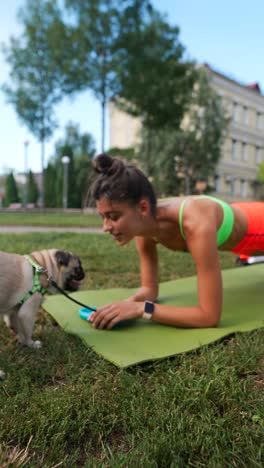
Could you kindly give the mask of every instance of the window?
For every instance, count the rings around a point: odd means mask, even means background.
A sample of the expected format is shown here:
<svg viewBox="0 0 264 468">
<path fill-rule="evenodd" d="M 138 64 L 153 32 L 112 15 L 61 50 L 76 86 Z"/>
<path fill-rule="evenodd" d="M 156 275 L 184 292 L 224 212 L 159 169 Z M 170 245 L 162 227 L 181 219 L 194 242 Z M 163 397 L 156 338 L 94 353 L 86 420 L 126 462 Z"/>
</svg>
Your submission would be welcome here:
<svg viewBox="0 0 264 468">
<path fill-rule="evenodd" d="M 233 120 L 236 122 L 238 122 L 238 120 L 239 106 L 237 102 L 233 102 Z"/>
<path fill-rule="evenodd" d="M 256 115 L 256 127 L 257 129 L 261 129 L 262 127 L 262 116 L 261 112 L 257 112 Z"/>
<path fill-rule="evenodd" d="M 215 192 L 220 192 L 220 182 L 221 180 L 219 175 L 217 174 L 215 174 L 214 179 L 215 188 Z"/>
<path fill-rule="evenodd" d="M 247 181 L 245 179 L 241 179 L 240 184 L 240 196 L 244 198 L 247 196 Z"/>
<path fill-rule="evenodd" d="M 247 152 L 248 148 L 247 145 L 244 141 L 242 144 L 242 161 L 247 161 L 248 159 L 248 150 Z"/>
<path fill-rule="evenodd" d="M 248 125 L 249 121 L 248 116 L 249 112 L 248 111 L 248 107 L 244 106 L 243 107 L 243 123 L 246 125 Z"/>
<path fill-rule="evenodd" d="M 236 160 L 237 158 L 237 142 L 236 140 L 232 140 L 232 144 L 231 157 L 232 160 Z"/>
<path fill-rule="evenodd" d="M 261 163 L 262 160 L 261 149 L 259 146 L 256 146 L 255 151 L 255 159 L 256 163 Z"/>
<path fill-rule="evenodd" d="M 231 177 L 230 184 L 230 193 L 231 195 L 235 195 L 236 184 L 236 180 L 235 177 Z"/>
</svg>

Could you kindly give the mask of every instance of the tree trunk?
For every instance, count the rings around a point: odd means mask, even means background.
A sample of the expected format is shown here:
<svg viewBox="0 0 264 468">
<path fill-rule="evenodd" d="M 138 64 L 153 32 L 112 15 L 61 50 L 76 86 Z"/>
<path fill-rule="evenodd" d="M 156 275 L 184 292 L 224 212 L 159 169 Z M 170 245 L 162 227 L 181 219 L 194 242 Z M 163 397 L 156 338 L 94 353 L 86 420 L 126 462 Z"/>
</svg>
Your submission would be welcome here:
<svg viewBox="0 0 264 468">
<path fill-rule="evenodd" d="M 105 149 L 105 112 L 106 102 L 105 97 L 103 97 L 102 104 L 102 118 L 101 135 L 101 152 L 104 153 Z"/>
<path fill-rule="evenodd" d="M 45 189 L 44 178 L 44 172 L 45 154 L 45 141 L 43 138 L 41 141 L 41 169 L 40 188 L 40 198 L 39 203 L 41 208 L 44 208 L 45 192 L 44 187 Z"/>
</svg>

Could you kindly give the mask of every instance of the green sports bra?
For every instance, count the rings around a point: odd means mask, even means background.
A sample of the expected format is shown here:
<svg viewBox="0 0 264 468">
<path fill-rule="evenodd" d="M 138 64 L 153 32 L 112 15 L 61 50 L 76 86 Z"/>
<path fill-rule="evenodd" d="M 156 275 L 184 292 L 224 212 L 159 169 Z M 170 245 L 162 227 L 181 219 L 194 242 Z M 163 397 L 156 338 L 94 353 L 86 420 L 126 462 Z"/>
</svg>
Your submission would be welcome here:
<svg viewBox="0 0 264 468">
<path fill-rule="evenodd" d="M 224 215 L 222 224 L 217 232 L 217 246 L 219 247 L 228 239 L 232 232 L 234 224 L 234 215 L 231 206 L 227 203 L 221 200 L 211 196 L 201 195 L 196 198 L 207 198 L 218 203 L 222 206 Z M 186 199 L 180 204 L 179 217 L 179 225 L 181 234 L 184 240 L 185 238 L 183 227 L 183 211 L 185 203 L 187 199 Z"/>
</svg>

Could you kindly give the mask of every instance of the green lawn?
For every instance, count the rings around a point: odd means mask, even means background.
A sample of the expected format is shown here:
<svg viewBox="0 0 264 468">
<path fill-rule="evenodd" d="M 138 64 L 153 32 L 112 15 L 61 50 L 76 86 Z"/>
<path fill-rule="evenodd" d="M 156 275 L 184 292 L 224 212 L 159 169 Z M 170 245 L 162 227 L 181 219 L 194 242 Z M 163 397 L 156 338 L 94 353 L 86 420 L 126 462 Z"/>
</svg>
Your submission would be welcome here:
<svg viewBox="0 0 264 468">
<path fill-rule="evenodd" d="M 34 335 L 43 341 L 43 348 L 36 351 L 20 347 L 5 327 L 0 327 L 0 368 L 7 372 L 7 379 L 0 384 L 0 466 L 61 467 L 226 467 L 263 467 L 264 413 L 263 387 L 264 383 L 264 329 L 236 335 L 189 353 L 123 370 L 118 369 L 98 356 L 77 338 L 64 333 L 43 310 L 39 313 Z M 135 287 L 139 282 L 139 271 L 134 244 L 119 249 L 107 235 L 44 233 L 36 234 L 0 235 L 0 250 L 23 253 L 36 249 L 54 247 L 70 249 L 80 255 L 87 274 L 83 289 L 122 286 Z M 189 254 L 174 253 L 160 247 L 160 276 L 162 281 L 196 273 Z M 221 254 L 221 262 L 224 269 L 234 265 L 234 257 L 230 254 Z"/>
<path fill-rule="evenodd" d="M 95 214 L 73 213 L 68 213 L 62 212 L 54 213 L 24 212 L 8 212 L 0 211 L 0 226 L 9 225 L 43 226 L 48 226 L 63 227 L 67 226 L 88 227 L 102 227 L 102 221 L 99 215 Z"/>
</svg>

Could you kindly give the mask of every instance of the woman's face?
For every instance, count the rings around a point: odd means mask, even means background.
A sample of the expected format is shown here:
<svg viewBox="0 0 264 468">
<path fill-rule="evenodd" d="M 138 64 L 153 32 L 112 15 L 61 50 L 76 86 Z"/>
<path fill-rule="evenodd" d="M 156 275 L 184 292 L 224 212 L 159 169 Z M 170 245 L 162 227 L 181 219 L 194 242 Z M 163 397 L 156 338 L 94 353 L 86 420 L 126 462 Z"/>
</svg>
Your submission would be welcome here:
<svg viewBox="0 0 264 468">
<path fill-rule="evenodd" d="M 103 220 L 103 228 L 104 232 L 108 232 L 111 234 L 118 245 L 124 245 L 136 236 L 140 235 L 142 224 L 142 218 L 140 204 L 132 207 L 129 203 L 125 202 L 112 201 L 106 198 L 102 198 L 96 202 L 98 212 Z"/>
</svg>

